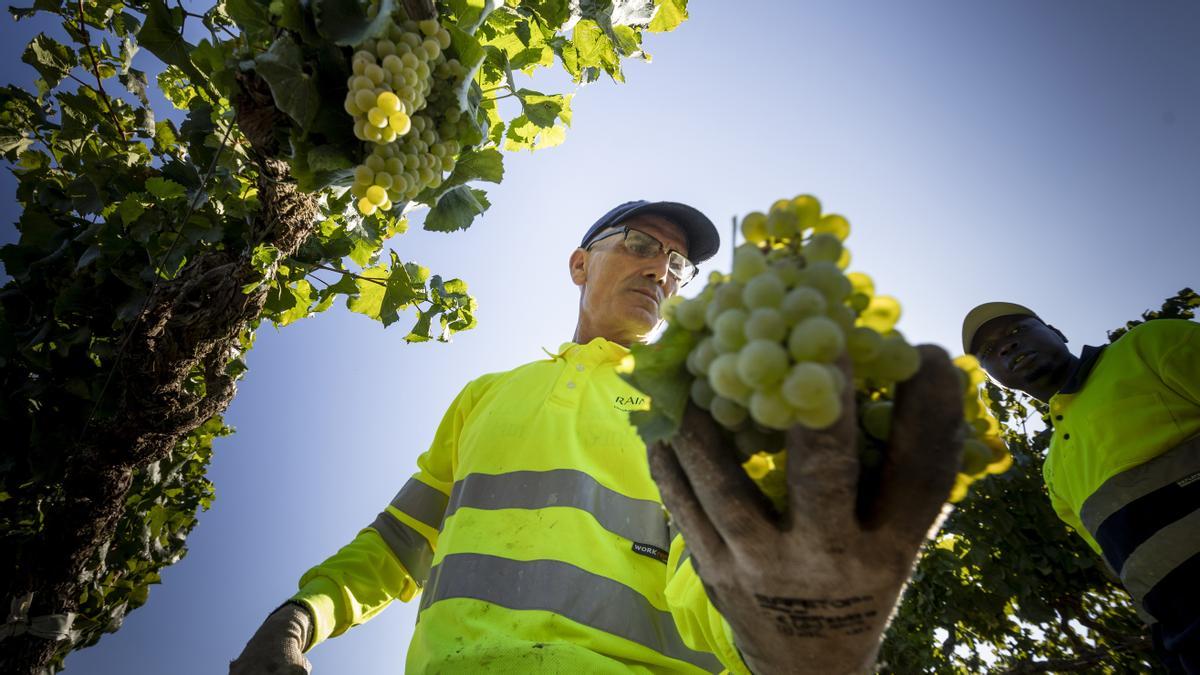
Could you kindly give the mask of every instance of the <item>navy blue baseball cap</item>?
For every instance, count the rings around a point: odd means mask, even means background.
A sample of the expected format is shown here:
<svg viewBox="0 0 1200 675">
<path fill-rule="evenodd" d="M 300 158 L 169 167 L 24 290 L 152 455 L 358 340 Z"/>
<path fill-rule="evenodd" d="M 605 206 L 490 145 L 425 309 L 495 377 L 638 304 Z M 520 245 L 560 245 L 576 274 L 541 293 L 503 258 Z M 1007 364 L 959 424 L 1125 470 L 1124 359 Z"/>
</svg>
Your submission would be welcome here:
<svg viewBox="0 0 1200 675">
<path fill-rule="evenodd" d="M 713 223 L 699 210 L 681 203 L 671 202 L 651 202 L 643 200 L 636 200 L 624 203 L 612 209 L 593 224 L 583 236 L 580 247 L 584 248 L 601 232 L 639 214 L 652 214 L 660 216 L 680 227 L 686 236 L 688 245 L 688 259 L 696 265 L 714 256 L 719 248 L 719 235 Z"/>
</svg>

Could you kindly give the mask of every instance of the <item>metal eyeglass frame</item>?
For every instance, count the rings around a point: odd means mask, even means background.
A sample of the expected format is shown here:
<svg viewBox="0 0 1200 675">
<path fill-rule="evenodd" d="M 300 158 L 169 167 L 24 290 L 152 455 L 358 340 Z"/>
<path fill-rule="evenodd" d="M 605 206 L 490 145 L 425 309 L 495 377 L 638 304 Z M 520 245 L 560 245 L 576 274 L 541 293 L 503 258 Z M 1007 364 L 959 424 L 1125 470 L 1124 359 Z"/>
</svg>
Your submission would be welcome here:
<svg viewBox="0 0 1200 675">
<path fill-rule="evenodd" d="M 673 249 L 668 249 L 657 237 L 635 228 L 628 226 L 622 226 L 621 228 L 602 235 L 590 241 L 584 250 L 590 251 L 593 246 L 600 241 L 622 233 L 622 244 L 626 250 L 637 255 L 639 255 L 627 245 L 628 234 L 632 231 L 644 236 L 657 243 L 659 248 L 657 255 L 661 255 L 665 250 L 668 256 L 668 271 L 678 279 L 681 288 L 694 279 L 697 273 L 697 267 L 684 255 Z M 690 268 L 691 273 L 686 279 L 676 273 L 672 266 L 676 258 L 680 261 L 679 269 L 686 270 Z"/>
</svg>

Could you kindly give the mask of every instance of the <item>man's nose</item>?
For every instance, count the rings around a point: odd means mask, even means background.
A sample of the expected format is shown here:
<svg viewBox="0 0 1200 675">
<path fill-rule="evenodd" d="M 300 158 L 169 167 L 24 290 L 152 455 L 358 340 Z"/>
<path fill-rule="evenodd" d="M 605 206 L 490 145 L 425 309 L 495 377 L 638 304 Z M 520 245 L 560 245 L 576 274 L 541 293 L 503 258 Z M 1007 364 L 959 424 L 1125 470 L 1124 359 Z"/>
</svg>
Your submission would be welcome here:
<svg viewBox="0 0 1200 675">
<path fill-rule="evenodd" d="M 651 277 L 656 283 L 665 284 L 672 278 L 669 271 L 669 257 L 664 255 L 655 258 L 645 272 L 646 276 Z"/>
<path fill-rule="evenodd" d="M 1006 356 L 1018 347 L 1018 341 L 1015 339 L 1008 339 L 1003 343 L 999 352 L 1001 356 Z"/>
</svg>

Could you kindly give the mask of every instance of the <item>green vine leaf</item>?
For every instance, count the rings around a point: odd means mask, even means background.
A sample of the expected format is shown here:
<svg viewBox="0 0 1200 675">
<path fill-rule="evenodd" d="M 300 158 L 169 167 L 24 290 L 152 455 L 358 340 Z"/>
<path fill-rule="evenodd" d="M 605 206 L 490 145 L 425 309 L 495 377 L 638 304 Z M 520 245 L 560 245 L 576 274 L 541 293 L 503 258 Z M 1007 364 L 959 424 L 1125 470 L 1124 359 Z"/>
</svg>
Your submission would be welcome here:
<svg viewBox="0 0 1200 675">
<path fill-rule="evenodd" d="M 165 63 L 180 69 L 195 85 L 206 85 L 207 79 L 196 67 L 189 56 L 194 47 L 185 40 L 181 32 L 183 20 L 182 12 L 170 9 L 162 0 L 146 0 L 145 21 L 138 31 L 138 42 Z"/>
<path fill-rule="evenodd" d="M 649 397 L 654 402 L 650 410 L 631 413 L 631 422 L 635 425 L 646 444 L 672 437 L 681 424 L 689 396 L 690 378 L 686 370 L 686 359 L 696 340 L 696 334 L 671 324 L 659 340 L 650 345 L 634 345 L 631 350 L 632 367 L 623 364 L 622 376 L 631 384 Z"/>
<path fill-rule="evenodd" d="M 305 72 L 302 51 L 290 36 L 286 34 L 275 41 L 268 51 L 254 58 L 255 71 L 267 82 L 277 107 L 291 117 L 302 128 L 308 127 L 314 118 L 321 103 L 319 93 L 312 77 Z"/>
<path fill-rule="evenodd" d="M 687 7 L 687 0 L 655 0 L 655 13 L 647 28 L 651 32 L 659 33 L 672 31 L 688 18 Z"/>
<path fill-rule="evenodd" d="M 484 191 L 466 186 L 460 185 L 444 193 L 427 215 L 424 222 L 424 229 L 441 232 L 450 232 L 467 229 L 476 216 L 486 211 L 490 204 Z"/>
<path fill-rule="evenodd" d="M 50 89 L 56 87 L 59 83 L 78 63 L 75 53 L 67 47 L 47 36 L 43 33 L 31 40 L 22 56 L 22 61 L 34 67 L 45 81 Z"/>
<path fill-rule="evenodd" d="M 395 0 L 378 0 L 378 10 L 374 18 L 367 17 L 367 3 L 356 0 L 311 0 L 310 6 L 318 33 L 326 39 L 340 46 L 354 46 L 361 43 L 366 39 L 379 36 L 389 22 L 389 18 L 395 7 Z"/>
</svg>

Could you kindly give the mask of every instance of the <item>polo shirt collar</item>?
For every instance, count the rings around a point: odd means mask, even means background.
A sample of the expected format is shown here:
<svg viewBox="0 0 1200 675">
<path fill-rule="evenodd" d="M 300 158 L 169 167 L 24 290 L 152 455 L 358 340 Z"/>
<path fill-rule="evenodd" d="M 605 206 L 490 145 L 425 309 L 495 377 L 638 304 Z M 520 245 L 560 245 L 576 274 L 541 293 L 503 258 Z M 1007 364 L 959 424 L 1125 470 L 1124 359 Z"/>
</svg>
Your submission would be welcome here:
<svg viewBox="0 0 1200 675">
<path fill-rule="evenodd" d="M 1079 363 L 1059 392 L 1059 394 L 1073 394 L 1078 392 L 1083 386 L 1090 373 L 1093 369 L 1107 344 L 1099 347 L 1091 346 L 1084 346 L 1081 353 Z"/>
<path fill-rule="evenodd" d="M 630 353 L 629 349 L 617 343 L 608 340 L 602 337 L 596 337 L 586 344 L 581 345 L 573 342 L 565 342 L 560 345 L 556 353 L 544 348 L 545 352 L 556 359 L 560 357 L 570 361 L 580 360 L 593 363 L 610 362 L 619 362 Z"/>
</svg>

